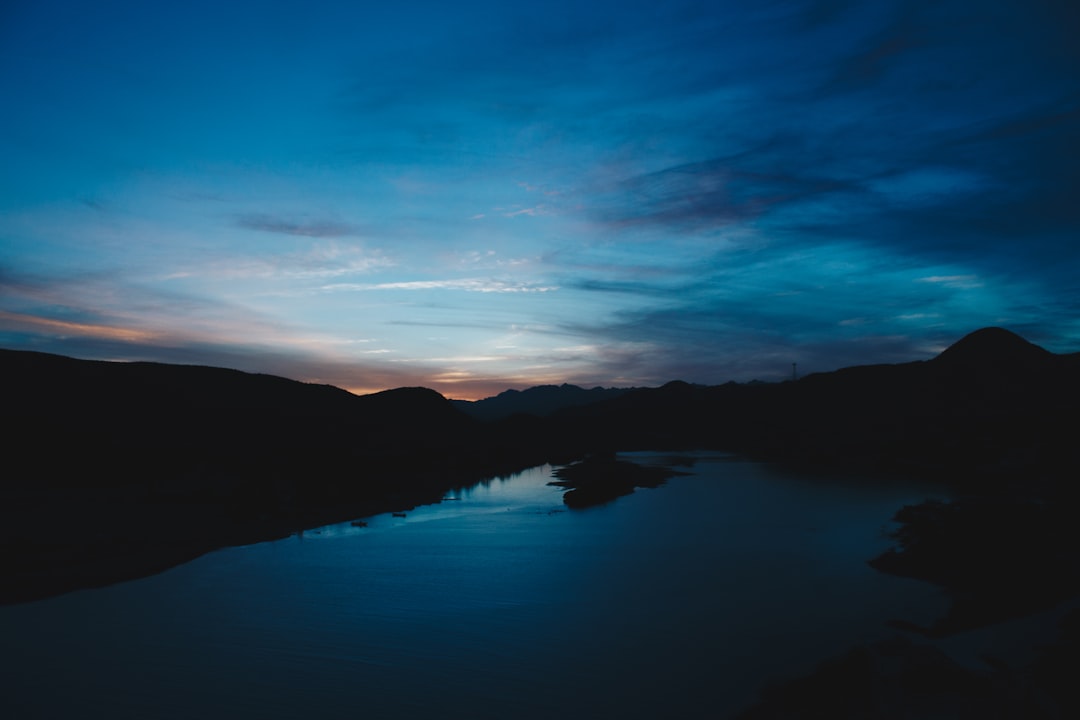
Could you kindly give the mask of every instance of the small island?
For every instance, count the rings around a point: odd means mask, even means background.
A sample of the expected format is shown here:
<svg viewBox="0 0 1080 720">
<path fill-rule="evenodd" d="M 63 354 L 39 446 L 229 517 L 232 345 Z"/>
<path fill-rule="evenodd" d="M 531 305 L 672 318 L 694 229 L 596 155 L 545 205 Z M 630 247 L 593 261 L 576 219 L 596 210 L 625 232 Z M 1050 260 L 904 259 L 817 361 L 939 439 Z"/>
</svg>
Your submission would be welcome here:
<svg viewBox="0 0 1080 720">
<path fill-rule="evenodd" d="M 616 459 L 613 454 L 596 454 L 576 463 L 557 469 L 553 474 L 560 479 L 548 484 L 569 489 L 563 496 L 564 504 L 573 509 L 580 509 L 604 504 L 631 493 L 638 487 L 656 488 L 665 483 L 668 478 L 688 474 L 667 467 L 640 465 L 629 461 Z"/>
</svg>

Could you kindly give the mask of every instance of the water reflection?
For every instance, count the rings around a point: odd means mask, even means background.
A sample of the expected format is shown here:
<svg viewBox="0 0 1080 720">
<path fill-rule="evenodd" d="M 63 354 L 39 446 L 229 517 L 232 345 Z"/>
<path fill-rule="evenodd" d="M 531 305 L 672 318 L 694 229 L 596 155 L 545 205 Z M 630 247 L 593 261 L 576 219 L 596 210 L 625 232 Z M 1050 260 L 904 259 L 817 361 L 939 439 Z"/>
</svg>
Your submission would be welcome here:
<svg viewBox="0 0 1080 720">
<path fill-rule="evenodd" d="M 931 618 L 944 604 L 930 586 L 874 573 L 864 562 L 887 544 L 881 529 L 901 504 L 923 498 L 926 488 L 866 483 L 852 487 L 815 483 L 726 456 L 703 454 L 676 457 L 694 473 L 581 513 L 562 512 L 562 488 L 550 487 L 550 466 L 454 492 L 455 500 L 413 509 L 403 518 L 382 515 L 366 518 L 366 528 L 341 523 L 280 541 L 219 551 L 155 577 L 0 610 L 0 630 L 6 646 L 3 716 L 301 717 L 314 713 L 387 717 L 649 717 L 683 715 L 708 707 L 720 718 L 749 700 L 766 678 L 807 668 L 823 656 L 889 632 L 883 622 L 898 616 Z M 673 457 L 635 453 L 638 462 L 670 462 Z"/>
</svg>

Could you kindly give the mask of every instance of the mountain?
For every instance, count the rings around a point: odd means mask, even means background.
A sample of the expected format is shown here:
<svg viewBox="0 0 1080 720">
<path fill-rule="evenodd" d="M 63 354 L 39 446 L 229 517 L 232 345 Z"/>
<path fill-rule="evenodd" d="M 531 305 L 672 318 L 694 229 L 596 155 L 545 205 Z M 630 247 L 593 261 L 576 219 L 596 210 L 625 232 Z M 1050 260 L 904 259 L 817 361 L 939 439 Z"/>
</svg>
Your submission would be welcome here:
<svg viewBox="0 0 1080 720">
<path fill-rule="evenodd" d="M 438 393 L 424 388 L 403 388 L 360 397 L 334 387 L 301 383 L 283 378 L 209 367 L 87 361 L 33 352 L 1 350 L 0 385 L 8 428 L 4 434 L 8 468 L 0 480 L 0 570 L 9 580 L 0 593 L 0 602 L 27 599 L 158 571 L 218 547 L 282 536 L 299 529 L 438 500 L 447 490 L 509 469 L 493 461 L 473 422 Z"/>
<path fill-rule="evenodd" d="M 1028 341 L 1015 333 L 1001 327 L 987 327 L 968 334 L 949 347 L 933 360 L 938 364 L 949 364 L 970 367 L 983 366 L 1014 371 L 1037 371 L 1049 362 L 1053 362 L 1054 354 Z"/>
<path fill-rule="evenodd" d="M 1027 482 L 1059 482 L 1069 469 L 1080 468 L 1075 439 L 1080 433 L 1080 355 L 1055 355 L 1003 329 L 990 328 L 967 335 L 932 360 L 890 365 L 859 366 L 805 376 L 797 381 L 700 387 L 679 384 L 631 391 L 615 399 L 555 413 L 552 419 L 566 438 L 589 437 L 593 444 L 615 448 L 709 447 L 741 452 L 766 459 L 840 467 L 931 473 L 957 483 L 986 481 L 989 476 Z"/>
<path fill-rule="evenodd" d="M 25 351 L 0 350 L 0 392 L 9 426 L 4 439 L 8 468 L 0 478 L 0 571 L 5 577 L 0 603 L 24 600 L 155 572 L 221 546 L 278 537 L 296 530 L 438 500 L 449 489 L 547 462 L 565 464 L 589 454 L 638 449 L 716 449 L 821 468 L 928 475 L 967 490 L 1012 489 L 1051 499 L 1071 498 L 1080 468 L 1080 354 L 1056 355 L 998 327 L 968 334 L 934 359 L 901 364 L 852 367 L 786 382 L 698 386 L 676 381 L 658 388 L 584 390 L 574 386 L 544 386 L 463 405 L 426 388 L 402 388 L 360 397 L 334 387 L 217 368 L 158 364 L 87 361 Z"/>
<path fill-rule="evenodd" d="M 597 387 L 587 390 L 575 385 L 565 384 L 535 386 L 523 391 L 507 390 L 496 396 L 474 401 L 452 400 L 458 409 L 475 419 L 488 422 L 502 419 L 518 414 L 526 414 L 542 417 L 547 417 L 559 410 L 572 407 L 578 407 L 617 397 L 629 390 L 624 388 L 605 388 Z"/>
<path fill-rule="evenodd" d="M 211 465 L 245 479 L 271 469 L 278 473 L 283 467 L 342 469 L 359 456 L 370 460 L 396 454 L 395 447 L 416 454 L 452 446 L 470 434 L 473 423 L 433 390 L 406 388 L 360 397 L 330 386 L 301 383 L 283 378 L 217 368 L 146 363 L 117 363 L 79 360 L 32 352 L 0 351 L 0 374 L 8 417 L 17 419 L 13 432 L 17 447 L 37 449 L 36 475 L 51 484 L 100 484 L 92 469 L 104 467 L 113 485 L 145 484 L 147 471 L 176 485 L 196 470 Z"/>
</svg>

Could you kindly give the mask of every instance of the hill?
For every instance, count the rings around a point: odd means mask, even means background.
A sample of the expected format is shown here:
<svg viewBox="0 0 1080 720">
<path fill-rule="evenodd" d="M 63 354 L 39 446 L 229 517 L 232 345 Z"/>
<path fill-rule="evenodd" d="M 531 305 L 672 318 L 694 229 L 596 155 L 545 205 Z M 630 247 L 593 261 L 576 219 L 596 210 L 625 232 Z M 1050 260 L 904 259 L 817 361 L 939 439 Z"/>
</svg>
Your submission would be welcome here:
<svg viewBox="0 0 1080 720">
<path fill-rule="evenodd" d="M 281 536 L 302 528 L 439 499 L 451 487 L 476 481 L 508 469 L 493 462 L 472 422 L 435 391 L 422 388 L 403 388 L 361 397 L 333 387 L 210 367 L 87 361 L 39 353 L 4 350 L 0 352 L 0 382 L 8 425 L 5 440 L 9 470 L 0 481 L 0 570 L 8 577 L 0 601 L 22 600 L 156 571 L 222 546 Z"/>
<path fill-rule="evenodd" d="M 971 333 L 931 360 L 891 365 L 860 366 L 805 376 L 797 381 L 700 387 L 675 382 L 660 388 L 634 390 L 612 400 L 555 413 L 552 418 L 566 437 L 588 436 L 594 444 L 620 448 L 707 447 L 737 451 L 765 459 L 838 467 L 930 473 L 960 484 L 996 478 L 1027 483 L 1059 482 L 1080 466 L 1074 438 L 1080 430 L 1080 420 L 1074 409 L 1080 402 L 1080 355 L 1055 355 L 1007 331 L 995 327 Z"/>
<path fill-rule="evenodd" d="M 967 491 L 1014 491 L 1052 500 L 1071 497 L 1079 469 L 1080 354 L 1055 355 L 1001 328 L 987 328 L 968 335 L 932 360 L 901 364 L 853 367 L 787 382 L 697 386 L 675 381 L 658 388 L 611 390 L 548 386 L 508 393 L 467 406 L 482 423 L 433 390 L 406 387 L 362 397 L 328 386 L 211 367 L 87 361 L 31 352 L 0 350 L 0 385 L 9 428 L 5 437 L 9 471 L 0 480 L 0 570 L 8 578 L 0 602 L 23 600 L 153 572 L 222 546 L 282 536 L 295 530 L 438 500 L 448 489 L 546 462 L 564 464 L 591 453 L 641 449 L 718 449 L 833 471 L 846 468 L 933 476 Z"/>
<path fill-rule="evenodd" d="M 535 386 L 522 391 L 514 390 L 507 390 L 495 396 L 476 401 L 452 400 L 456 407 L 466 414 L 475 419 L 488 422 L 500 420 L 519 414 L 533 415 L 539 417 L 548 417 L 559 410 L 587 405 L 616 397 L 630 390 L 625 388 L 606 388 L 596 387 L 587 390 L 575 385 L 563 384 Z"/>
</svg>

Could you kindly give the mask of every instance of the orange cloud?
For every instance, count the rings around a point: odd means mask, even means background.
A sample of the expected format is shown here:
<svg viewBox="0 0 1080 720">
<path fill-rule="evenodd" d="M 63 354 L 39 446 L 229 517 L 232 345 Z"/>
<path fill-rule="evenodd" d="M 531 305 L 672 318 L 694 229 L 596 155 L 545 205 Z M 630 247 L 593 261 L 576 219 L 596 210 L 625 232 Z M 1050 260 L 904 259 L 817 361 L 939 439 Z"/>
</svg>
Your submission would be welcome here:
<svg viewBox="0 0 1080 720">
<path fill-rule="evenodd" d="M 159 338 L 158 334 L 148 331 L 97 324 L 68 321 L 10 312 L 0 310 L 0 323 L 11 329 L 28 330 L 36 332 L 50 332 L 61 335 L 78 335 L 125 342 L 148 342 Z"/>
</svg>

